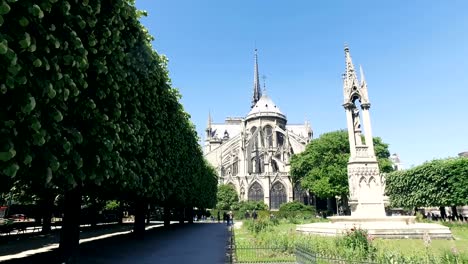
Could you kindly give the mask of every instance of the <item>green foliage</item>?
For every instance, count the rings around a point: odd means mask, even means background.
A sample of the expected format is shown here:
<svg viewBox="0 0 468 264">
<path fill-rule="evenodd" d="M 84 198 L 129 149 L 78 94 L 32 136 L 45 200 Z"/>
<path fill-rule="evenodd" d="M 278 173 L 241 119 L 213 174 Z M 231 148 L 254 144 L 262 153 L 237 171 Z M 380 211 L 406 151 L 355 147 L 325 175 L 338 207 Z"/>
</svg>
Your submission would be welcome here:
<svg viewBox="0 0 468 264">
<path fill-rule="evenodd" d="M 311 206 L 302 204 L 302 203 L 295 201 L 291 202 L 285 203 L 281 205 L 279 211 L 274 215 L 278 218 L 283 218 L 288 219 L 292 223 L 299 223 L 303 220 L 308 219 L 315 217 L 315 210 L 316 209 Z"/>
<path fill-rule="evenodd" d="M 273 262 L 278 259 L 287 259 L 294 262 L 294 254 L 297 246 L 316 254 L 318 263 L 326 263 L 331 260 L 342 263 L 383 263 L 387 264 L 396 263 L 432 263 L 436 264 L 451 263 L 468 263 L 468 255 L 465 241 L 460 241 L 458 250 L 451 241 L 438 240 L 440 248 L 425 248 L 421 239 L 390 240 L 374 239 L 368 235 L 366 231 L 361 229 L 356 229 L 337 237 L 327 237 L 301 234 L 295 231 L 297 225 L 281 221 L 279 225 L 268 225 L 257 233 L 246 225 L 235 231 L 238 262 L 261 263 Z M 257 250 L 258 254 L 247 254 L 244 249 Z M 269 249 L 276 254 L 272 254 L 263 249 Z M 454 230 L 459 231 L 458 225 Z"/>
<path fill-rule="evenodd" d="M 249 231 L 255 234 L 257 234 L 261 232 L 271 231 L 272 227 L 279 224 L 279 221 L 275 220 L 271 220 L 267 218 L 263 217 L 261 217 L 255 220 L 248 220 L 244 222 L 246 226 Z"/>
<path fill-rule="evenodd" d="M 361 252 L 365 256 L 370 256 L 374 255 L 376 251 L 376 247 L 372 243 L 373 237 L 368 234 L 367 230 L 362 229 L 355 227 L 347 231 L 341 239 L 337 241 L 339 246 L 340 245 L 353 250 Z"/>
<path fill-rule="evenodd" d="M 279 210 L 280 212 L 295 211 L 313 211 L 313 207 L 296 201 L 292 201 L 294 202 L 290 202 L 282 204 L 281 205 Z"/>
<path fill-rule="evenodd" d="M 239 200 L 236 189 L 231 185 L 220 185 L 222 186 L 218 186 L 217 201 L 217 203 L 216 208 L 222 210 L 230 210 L 232 209 L 232 205 L 235 205 Z"/>
<path fill-rule="evenodd" d="M 268 210 L 268 205 L 267 205 L 262 201 L 242 201 L 237 204 L 238 205 L 233 206 L 233 210 L 239 211 L 242 214 L 246 214 L 244 213 L 248 211 L 251 212 L 254 210 L 259 211 Z"/>
<path fill-rule="evenodd" d="M 325 198 L 348 195 L 349 190 L 348 185 L 347 168 L 347 164 L 349 160 L 350 151 L 347 131 L 340 130 L 323 134 L 318 138 L 311 141 L 307 146 L 305 151 L 292 157 L 291 162 L 291 173 L 294 182 L 300 182 L 303 188 L 312 192 L 321 198 Z M 389 151 L 388 150 L 388 144 L 383 143 L 380 138 L 374 138 L 374 143 L 376 155 L 382 172 L 388 172 L 392 170 Z"/>
<path fill-rule="evenodd" d="M 111 211 L 116 210 L 120 208 L 120 202 L 119 202 L 115 200 L 110 200 L 112 201 L 107 201 L 104 207 L 105 210 L 107 210 Z"/>
<path fill-rule="evenodd" d="M 142 14 L 136 9 L 133 1 L 122 0 L 110 1 L 62 1 L 40 0 L 9 1 L 1 0 L 0 5 L 0 103 L 0 173 L 1 191 L 7 191 L 16 186 L 17 193 L 40 196 L 55 195 L 71 189 L 80 189 L 85 196 L 90 196 L 101 201 L 119 199 L 150 201 L 155 204 L 176 207 L 214 207 L 216 203 L 217 181 L 215 170 L 204 160 L 195 129 L 180 102 L 180 93 L 172 87 L 167 68 L 167 58 L 153 50 L 150 42 L 153 38 L 138 20 Z"/>
<path fill-rule="evenodd" d="M 386 193 L 390 198 L 392 206 L 409 208 L 416 207 L 445 206 L 456 206 L 468 204 L 468 158 L 464 157 L 452 158 L 440 160 L 434 160 L 408 170 L 391 172 L 386 178 Z"/>
</svg>

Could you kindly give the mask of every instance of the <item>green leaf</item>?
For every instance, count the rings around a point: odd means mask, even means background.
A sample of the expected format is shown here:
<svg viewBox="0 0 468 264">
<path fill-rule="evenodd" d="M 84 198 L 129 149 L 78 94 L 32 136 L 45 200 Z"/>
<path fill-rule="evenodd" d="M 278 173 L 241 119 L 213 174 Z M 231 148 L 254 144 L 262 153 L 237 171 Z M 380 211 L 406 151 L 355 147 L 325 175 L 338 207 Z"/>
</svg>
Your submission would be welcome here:
<svg viewBox="0 0 468 264">
<path fill-rule="evenodd" d="M 33 159 L 31 155 L 26 155 L 24 161 L 22 162 L 26 165 L 32 164 L 31 163 Z"/>
<path fill-rule="evenodd" d="M 29 96 L 28 98 L 28 102 L 22 109 L 23 113 L 27 114 L 31 112 L 36 106 L 36 101 L 34 97 L 33 96 Z"/>
<path fill-rule="evenodd" d="M 7 88 L 5 84 L 0 84 L 0 91 L 2 94 L 6 94 L 7 92 Z"/>
<path fill-rule="evenodd" d="M 14 149 L 11 149 L 7 152 L 0 152 L 0 161 L 7 161 L 15 157 L 16 155 L 16 151 Z"/>
<path fill-rule="evenodd" d="M 2 1 L 2 4 L 0 6 L 0 15 L 4 15 L 9 13 L 11 9 L 9 5 L 6 2 Z"/>
<path fill-rule="evenodd" d="M 0 43 L 0 55 L 3 55 L 7 53 L 8 49 L 8 41 L 5 39 L 3 39 Z"/>
<path fill-rule="evenodd" d="M 15 177 L 20 167 L 15 163 L 16 164 L 11 164 L 4 169 L 3 172 L 6 175 L 10 177 Z"/>
<path fill-rule="evenodd" d="M 43 18 L 44 16 L 44 14 L 40 7 L 37 5 L 35 3 L 32 7 L 32 14 L 37 17 L 39 18 Z"/>
<path fill-rule="evenodd" d="M 25 17 L 24 16 L 19 20 L 19 24 L 23 27 L 25 27 L 29 25 L 29 20 Z"/>
<path fill-rule="evenodd" d="M 33 65 L 36 67 L 41 67 L 42 66 L 42 62 L 38 57 L 35 61 L 34 59 Z"/>
<path fill-rule="evenodd" d="M 52 99 L 56 96 L 56 91 L 54 89 L 52 84 L 50 83 L 49 82 L 47 93 L 48 93 L 48 97 Z"/>
<path fill-rule="evenodd" d="M 53 115 L 54 120 L 57 122 L 61 122 L 63 120 L 63 116 L 61 112 L 58 110 L 56 110 Z"/>
<path fill-rule="evenodd" d="M 20 46 L 24 49 L 27 49 L 31 44 L 31 39 L 29 34 L 28 33 L 24 33 L 24 39 L 23 39 L 19 42 Z"/>
</svg>

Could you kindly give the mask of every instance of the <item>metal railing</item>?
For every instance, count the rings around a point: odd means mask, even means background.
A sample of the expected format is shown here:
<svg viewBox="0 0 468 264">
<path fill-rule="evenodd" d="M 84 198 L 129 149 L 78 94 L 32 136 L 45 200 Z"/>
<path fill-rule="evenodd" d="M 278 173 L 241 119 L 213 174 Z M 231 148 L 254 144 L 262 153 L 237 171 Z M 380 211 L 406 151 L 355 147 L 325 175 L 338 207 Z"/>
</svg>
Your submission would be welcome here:
<svg viewBox="0 0 468 264">
<path fill-rule="evenodd" d="M 299 264 L 323 264 L 327 263 L 334 264 L 375 264 L 374 262 L 370 262 L 346 259 L 332 256 L 328 256 L 315 253 L 309 249 L 304 247 L 297 246 L 294 248 L 262 247 L 251 248 L 243 247 L 235 247 L 235 255 L 232 263 L 259 263 L 290 264 L 294 263 Z"/>
<path fill-rule="evenodd" d="M 227 263 L 233 264 L 234 263 L 242 263 L 285 264 L 290 264 L 294 263 L 299 264 L 377 264 L 374 262 L 348 259 L 316 253 L 311 249 L 303 245 L 296 245 L 292 247 L 243 247 L 245 246 L 237 247 L 235 244 L 234 226 L 229 226 L 229 238 L 227 248 Z"/>
<path fill-rule="evenodd" d="M 235 247 L 235 263 L 273 263 L 277 264 L 296 263 L 296 257 L 294 251 L 286 248 L 268 247 L 258 247 L 254 248 L 244 247 Z"/>
</svg>

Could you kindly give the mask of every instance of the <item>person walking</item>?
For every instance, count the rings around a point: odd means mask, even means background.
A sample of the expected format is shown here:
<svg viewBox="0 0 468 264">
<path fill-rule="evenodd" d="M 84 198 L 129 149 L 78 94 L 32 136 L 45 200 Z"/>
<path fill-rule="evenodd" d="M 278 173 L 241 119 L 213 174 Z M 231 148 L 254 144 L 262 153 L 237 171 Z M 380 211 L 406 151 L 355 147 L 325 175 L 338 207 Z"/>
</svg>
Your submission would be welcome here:
<svg viewBox="0 0 468 264">
<path fill-rule="evenodd" d="M 217 212 L 217 218 L 219 224 L 220 222 L 220 211 Z"/>
</svg>

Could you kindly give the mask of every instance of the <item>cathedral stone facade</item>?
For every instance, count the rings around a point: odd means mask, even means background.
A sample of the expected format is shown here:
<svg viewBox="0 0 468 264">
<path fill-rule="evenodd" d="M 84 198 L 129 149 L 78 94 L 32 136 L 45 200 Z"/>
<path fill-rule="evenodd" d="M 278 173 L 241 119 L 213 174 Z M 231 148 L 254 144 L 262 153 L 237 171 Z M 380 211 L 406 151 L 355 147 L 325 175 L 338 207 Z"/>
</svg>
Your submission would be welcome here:
<svg viewBox="0 0 468 264">
<path fill-rule="evenodd" d="M 308 194 L 291 181 L 290 170 L 290 159 L 292 155 L 304 151 L 306 145 L 312 138 L 313 133 L 310 125 L 307 121 L 303 124 L 288 124 L 286 116 L 265 92 L 260 89 L 257 52 L 255 53 L 253 94 L 250 111 L 245 117 L 233 118 L 226 118 L 225 123 L 213 123 L 209 115 L 206 131 L 204 150 L 206 159 L 217 169 L 220 184 L 230 184 L 236 189 L 241 201 L 263 201 L 272 210 L 277 210 L 281 204 L 295 200 L 308 203 Z"/>
</svg>

